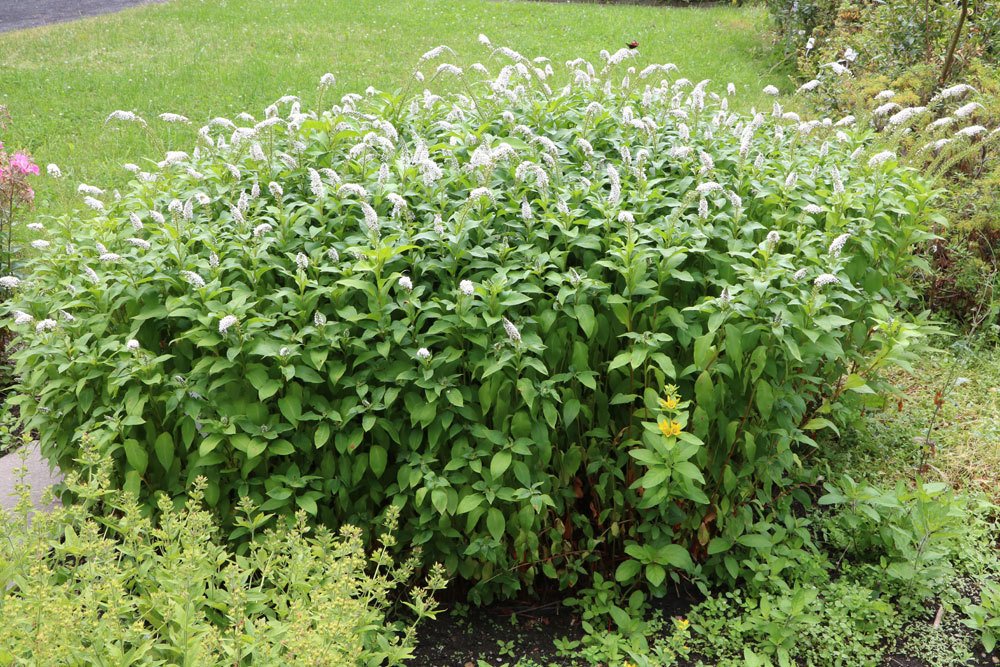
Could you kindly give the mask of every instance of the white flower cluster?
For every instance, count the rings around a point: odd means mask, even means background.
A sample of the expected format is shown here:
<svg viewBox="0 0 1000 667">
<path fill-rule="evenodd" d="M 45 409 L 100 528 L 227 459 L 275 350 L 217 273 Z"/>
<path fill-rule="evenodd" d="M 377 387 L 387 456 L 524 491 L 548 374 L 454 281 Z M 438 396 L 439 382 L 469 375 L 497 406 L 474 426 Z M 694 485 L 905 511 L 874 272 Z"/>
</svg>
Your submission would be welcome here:
<svg viewBox="0 0 1000 667">
<path fill-rule="evenodd" d="M 834 258 L 839 257 L 847 241 L 850 237 L 850 233 L 844 233 L 835 238 L 831 243 L 827 252 Z"/>
<path fill-rule="evenodd" d="M 105 124 L 114 120 L 125 122 L 137 123 L 142 126 L 146 126 L 146 122 L 140 117 L 133 112 L 121 110 L 115 110 L 105 119 Z"/>
<path fill-rule="evenodd" d="M 220 319 L 218 326 L 218 330 L 221 335 L 225 335 L 231 327 L 238 324 L 238 318 L 233 315 L 226 315 Z"/>
<path fill-rule="evenodd" d="M 827 273 L 823 273 L 817 277 L 814 281 L 814 285 L 818 288 L 823 287 L 827 285 L 834 284 L 839 284 L 840 282 L 839 278 L 833 274 Z"/>
<path fill-rule="evenodd" d="M 182 275 L 189 284 L 197 288 L 204 288 L 206 284 L 203 278 L 198 273 L 191 271 L 183 271 Z"/>
<path fill-rule="evenodd" d="M 875 154 L 868 160 L 868 166 L 874 168 L 879 166 L 896 157 L 894 152 L 886 150 Z"/>
<path fill-rule="evenodd" d="M 521 334 L 517 327 L 506 317 L 502 317 L 502 324 L 509 341 L 516 343 L 520 343 L 522 339 Z"/>
</svg>

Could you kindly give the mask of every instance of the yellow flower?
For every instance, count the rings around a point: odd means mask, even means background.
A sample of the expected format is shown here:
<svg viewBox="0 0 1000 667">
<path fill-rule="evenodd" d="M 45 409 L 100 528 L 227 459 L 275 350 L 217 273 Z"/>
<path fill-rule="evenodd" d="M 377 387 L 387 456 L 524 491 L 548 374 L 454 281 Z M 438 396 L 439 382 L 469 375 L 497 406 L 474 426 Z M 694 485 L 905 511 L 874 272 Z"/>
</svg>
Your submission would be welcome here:
<svg viewBox="0 0 1000 667">
<path fill-rule="evenodd" d="M 674 620 L 677 627 L 681 630 L 686 630 L 689 625 L 689 620 L 684 618 Z"/>
<path fill-rule="evenodd" d="M 675 420 L 664 420 L 658 422 L 658 426 L 661 432 L 666 436 L 675 436 L 681 433 L 682 429 L 681 424 Z"/>
<path fill-rule="evenodd" d="M 679 403 L 679 399 L 675 396 L 671 395 L 664 399 L 662 397 L 659 402 L 662 409 L 667 410 L 672 410 L 676 409 Z"/>
</svg>

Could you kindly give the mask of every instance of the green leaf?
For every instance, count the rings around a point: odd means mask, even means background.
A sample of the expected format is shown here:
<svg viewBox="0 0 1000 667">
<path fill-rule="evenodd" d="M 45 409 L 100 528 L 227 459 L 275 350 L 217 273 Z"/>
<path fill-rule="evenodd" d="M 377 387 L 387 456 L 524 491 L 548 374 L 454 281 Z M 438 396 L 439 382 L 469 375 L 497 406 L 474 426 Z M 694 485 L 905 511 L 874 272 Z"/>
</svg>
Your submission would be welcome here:
<svg viewBox="0 0 1000 667">
<path fill-rule="evenodd" d="M 629 559 L 620 564 L 616 571 L 615 577 L 618 582 L 624 583 L 632 581 L 642 568 L 641 564 L 637 560 Z"/>
<path fill-rule="evenodd" d="M 451 404 L 457 407 L 464 407 L 464 401 L 460 390 L 456 388 L 450 388 L 444 393 Z"/>
<path fill-rule="evenodd" d="M 808 431 L 814 431 L 829 428 L 839 435 L 839 430 L 833 422 L 824 418 L 813 418 L 803 426 L 803 430 Z"/>
<path fill-rule="evenodd" d="M 387 452 L 385 448 L 379 445 L 372 445 L 369 454 L 369 465 L 376 478 L 380 478 L 386 469 L 387 461 Z"/>
<path fill-rule="evenodd" d="M 759 381 L 756 386 L 755 401 L 762 418 L 766 420 L 770 417 L 774 402 L 774 398 L 772 389 L 769 383 L 765 381 Z"/>
<path fill-rule="evenodd" d="M 670 469 L 663 467 L 657 467 L 649 470 L 639 481 L 639 485 L 646 489 L 651 489 L 663 483 L 670 475 Z"/>
<path fill-rule="evenodd" d="M 738 538 L 737 542 L 742 545 L 756 549 L 768 549 L 773 546 L 771 538 L 766 534 L 747 534 Z"/>
<path fill-rule="evenodd" d="M 303 495 L 304 496 L 297 496 L 295 500 L 298 507 L 304 510 L 310 515 L 315 516 L 318 510 L 316 502 L 312 497 Z"/>
<path fill-rule="evenodd" d="M 154 444 L 154 449 L 157 459 L 165 470 L 170 470 L 174 460 L 175 453 L 173 440 L 170 433 L 164 432 L 157 437 Z"/>
<path fill-rule="evenodd" d="M 682 461 L 674 464 L 674 473 L 679 474 L 688 479 L 697 481 L 702 484 L 704 484 L 705 480 L 700 470 L 692 463 L 688 461 Z"/>
<path fill-rule="evenodd" d="M 460 515 L 467 513 L 478 507 L 484 500 L 484 496 L 478 493 L 474 493 L 462 498 L 458 505 L 456 513 Z"/>
<path fill-rule="evenodd" d="M 565 426 L 570 426 L 576 420 L 581 408 L 581 404 L 579 400 L 575 398 L 568 399 L 563 406 L 563 421 Z"/>
<path fill-rule="evenodd" d="M 665 579 L 666 571 L 662 565 L 656 563 L 647 564 L 645 571 L 646 577 L 650 584 L 656 587 L 661 585 Z"/>
<path fill-rule="evenodd" d="M 494 479 L 498 478 L 507 470 L 510 465 L 513 457 L 509 451 L 503 450 L 495 454 L 491 460 L 490 471 Z"/>
<path fill-rule="evenodd" d="M 596 326 L 596 320 L 594 310 L 590 304 L 583 303 L 579 303 L 575 305 L 574 311 L 578 322 L 585 336 L 589 338 L 593 336 Z"/>
<path fill-rule="evenodd" d="M 715 398 L 713 382 L 708 372 L 704 370 L 699 376 L 695 383 L 695 393 L 698 406 L 704 410 L 709 416 L 715 413 Z"/>
<path fill-rule="evenodd" d="M 725 342 L 726 358 L 738 372 L 742 367 L 743 361 L 743 354 L 742 337 L 738 328 L 732 325 L 725 326 Z"/>
<path fill-rule="evenodd" d="M 609 363 L 608 368 L 609 371 L 616 369 L 630 363 L 631 359 L 631 353 L 627 350 L 620 353 Z"/>
<path fill-rule="evenodd" d="M 628 612 L 616 605 L 612 604 L 607 609 L 618 629 L 624 630 L 632 625 L 632 619 Z"/>
<path fill-rule="evenodd" d="M 494 540 L 500 541 L 504 534 L 506 523 L 503 514 L 496 508 L 490 508 L 487 514 L 487 528 Z"/>
<path fill-rule="evenodd" d="M 296 450 L 293 444 L 287 440 L 283 439 L 278 439 L 280 440 L 271 441 L 270 444 L 265 444 L 266 449 L 270 455 L 281 456 L 287 456 L 295 453 Z"/>
<path fill-rule="evenodd" d="M 276 394 L 282 386 L 281 382 L 270 378 L 262 383 L 258 390 L 258 395 L 261 400 L 266 400 Z"/>
<path fill-rule="evenodd" d="M 324 446 L 328 441 L 331 434 L 331 429 L 328 423 L 324 422 L 318 425 L 314 434 L 314 446 L 318 449 Z"/>
<path fill-rule="evenodd" d="M 198 452 L 201 457 L 206 456 L 216 449 L 218 445 L 222 440 L 222 436 L 217 434 L 211 434 L 204 438 L 199 445 Z"/>
<path fill-rule="evenodd" d="M 268 445 L 267 441 L 262 439 L 251 439 L 247 445 L 246 452 L 248 460 L 252 460 L 258 457 L 267 449 Z"/>
<path fill-rule="evenodd" d="M 122 488 L 136 497 L 140 497 L 141 483 L 141 479 L 138 472 L 134 470 L 130 470 L 125 472 L 125 480 Z"/>
<path fill-rule="evenodd" d="M 832 505 L 841 504 L 847 502 L 848 498 L 844 495 L 835 491 L 826 494 L 821 497 L 817 501 L 819 505 Z"/>
<path fill-rule="evenodd" d="M 699 337 L 695 339 L 694 350 L 694 361 L 695 365 L 698 369 L 705 370 L 707 367 L 713 351 L 712 346 L 715 336 L 715 332 L 711 332 Z"/>
<path fill-rule="evenodd" d="M 447 509 L 448 499 L 447 490 L 438 487 L 431 492 L 431 502 L 435 509 L 441 514 L 445 514 Z"/>
<path fill-rule="evenodd" d="M 719 536 L 712 539 L 709 543 L 707 549 L 708 554 L 711 555 L 728 551 L 732 546 L 732 541 L 731 539 Z"/>
<path fill-rule="evenodd" d="M 654 551 L 654 560 L 658 563 L 671 566 L 685 571 L 689 571 L 693 569 L 693 562 L 687 549 L 678 544 L 670 544 L 659 548 Z"/>
<path fill-rule="evenodd" d="M 131 467 L 140 474 L 146 471 L 148 464 L 148 454 L 145 449 L 141 446 L 137 440 L 133 439 L 127 439 L 124 443 L 124 447 L 126 459 Z"/>
<path fill-rule="evenodd" d="M 285 396 L 278 400 L 278 407 L 282 414 L 293 426 L 297 425 L 301 417 L 301 402 L 297 397 L 291 396 Z"/>
</svg>

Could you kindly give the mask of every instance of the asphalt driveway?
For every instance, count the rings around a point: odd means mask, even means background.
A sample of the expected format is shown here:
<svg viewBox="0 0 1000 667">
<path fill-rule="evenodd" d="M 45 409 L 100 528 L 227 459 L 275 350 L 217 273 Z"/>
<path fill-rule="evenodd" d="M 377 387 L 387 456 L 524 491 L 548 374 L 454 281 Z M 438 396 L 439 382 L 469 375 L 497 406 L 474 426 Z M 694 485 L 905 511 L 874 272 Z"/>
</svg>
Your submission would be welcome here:
<svg viewBox="0 0 1000 667">
<path fill-rule="evenodd" d="M 0 0 L 0 32 L 4 32 L 54 23 L 66 22 L 90 16 L 119 11 L 130 7 L 164 0 Z"/>
<path fill-rule="evenodd" d="M 19 471 L 22 467 L 27 469 L 24 480 L 31 488 L 31 496 L 32 504 L 37 508 L 42 506 L 41 502 L 44 491 L 61 480 L 61 476 L 58 471 L 52 471 L 39 453 L 37 444 L 32 444 L 23 452 L 26 456 L 22 459 L 22 451 L 12 452 L 0 458 L 0 507 L 9 510 L 13 509 L 19 500 L 14 490 L 20 478 Z"/>
</svg>

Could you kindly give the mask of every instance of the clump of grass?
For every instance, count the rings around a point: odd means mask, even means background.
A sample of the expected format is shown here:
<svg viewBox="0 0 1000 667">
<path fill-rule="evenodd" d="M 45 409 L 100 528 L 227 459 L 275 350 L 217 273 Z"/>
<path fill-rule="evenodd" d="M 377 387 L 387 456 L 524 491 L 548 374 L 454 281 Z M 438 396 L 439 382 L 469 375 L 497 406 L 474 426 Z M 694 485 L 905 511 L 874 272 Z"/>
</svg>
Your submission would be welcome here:
<svg viewBox="0 0 1000 667">
<path fill-rule="evenodd" d="M 912 471 L 923 463 L 925 476 L 947 482 L 952 487 L 980 491 L 996 502 L 1000 497 L 1000 348 L 971 349 L 958 347 L 921 360 L 912 373 L 894 369 L 886 377 L 899 389 L 899 394 L 886 402 L 882 408 L 869 411 L 855 425 L 855 430 L 846 437 L 839 455 L 846 458 L 841 464 L 852 470 L 868 471 L 873 478 L 888 481 L 912 477 Z"/>
</svg>

